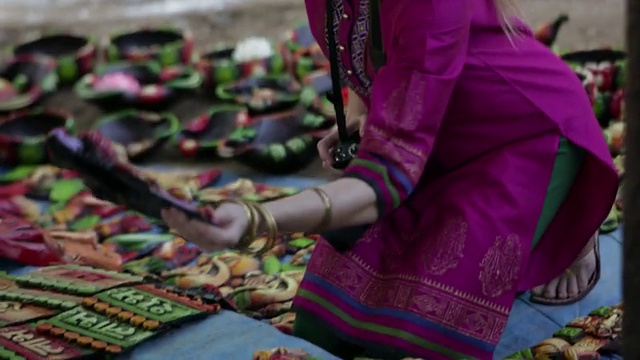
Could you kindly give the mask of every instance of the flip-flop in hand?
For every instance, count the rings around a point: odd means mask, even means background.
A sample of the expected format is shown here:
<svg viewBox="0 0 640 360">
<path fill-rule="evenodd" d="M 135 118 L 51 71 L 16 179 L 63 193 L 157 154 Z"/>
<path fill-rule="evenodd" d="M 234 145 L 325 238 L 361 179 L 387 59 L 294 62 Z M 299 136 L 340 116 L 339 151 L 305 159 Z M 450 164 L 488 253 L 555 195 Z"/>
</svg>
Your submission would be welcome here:
<svg viewBox="0 0 640 360">
<path fill-rule="evenodd" d="M 172 208 L 162 210 L 162 218 L 169 226 L 181 236 L 199 247 L 206 252 L 212 252 L 226 249 L 234 247 L 245 234 L 249 221 L 243 208 L 239 205 L 231 203 L 224 203 L 213 211 L 215 225 L 210 224 L 197 220 L 190 219 L 180 210 Z"/>
</svg>

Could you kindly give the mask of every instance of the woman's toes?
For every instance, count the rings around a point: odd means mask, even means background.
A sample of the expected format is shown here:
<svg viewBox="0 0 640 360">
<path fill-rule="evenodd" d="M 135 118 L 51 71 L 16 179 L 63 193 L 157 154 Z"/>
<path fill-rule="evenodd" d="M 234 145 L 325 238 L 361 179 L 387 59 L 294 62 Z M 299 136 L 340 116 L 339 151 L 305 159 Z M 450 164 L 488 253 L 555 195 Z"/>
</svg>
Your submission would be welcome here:
<svg viewBox="0 0 640 360">
<path fill-rule="evenodd" d="M 543 295 L 545 298 L 549 298 L 552 299 L 556 298 L 558 291 L 558 287 L 560 279 L 561 278 L 555 278 L 550 282 L 546 285 L 545 290 Z"/>
<path fill-rule="evenodd" d="M 531 292 L 534 295 L 538 296 L 542 296 L 544 293 L 546 286 L 547 285 L 541 285 L 532 289 Z"/>
<path fill-rule="evenodd" d="M 567 276 L 567 297 L 570 298 L 577 296 L 580 292 L 580 288 L 578 284 L 578 278 L 576 274 L 572 273 Z"/>
<path fill-rule="evenodd" d="M 568 277 L 572 275 L 566 273 L 561 276 L 557 287 L 556 298 L 561 299 L 566 299 L 568 294 Z"/>
</svg>

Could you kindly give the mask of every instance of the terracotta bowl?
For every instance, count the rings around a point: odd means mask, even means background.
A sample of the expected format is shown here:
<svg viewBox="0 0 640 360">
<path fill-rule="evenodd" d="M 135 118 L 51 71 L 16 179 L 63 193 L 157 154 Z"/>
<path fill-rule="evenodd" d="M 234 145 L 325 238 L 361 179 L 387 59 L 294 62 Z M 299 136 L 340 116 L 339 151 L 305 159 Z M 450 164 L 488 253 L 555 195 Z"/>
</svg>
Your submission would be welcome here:
<svg viewBox="0 0 640 360">
<path fill-rule="evenodd" d="M 82 76 L 92 71 L 95 65 L 96 59 L 96 47 L 92 39 L 78 35 L 64 34 L 54 34 L 37 38 L 37 39 L 17 45 L 12 50 L 13 54 L 18 55 L 40 55 L 49 56 L 55 59 L 57 64 L 57 70 L 60 81 L 67 84 L 75 82 Z"/>
<path fill-rule="evenodd" d="M 47 136 L 53 129 L 64 128 L 68 131 L 73 132 L 75 124 L 74 120 L 70 114 L 61 111 L 45 110 L 32 110 L 13 114 L 0 120 L 0 165 L 7 165 L 11 166 L 46 163 L 48 160 L 48 155 L 45 147 L 45 143 Z"/>
<path fill-rule="evenodd" d="M 56 71 L 56 63 L 52 58 L 48 57 L 32 55 L 20 55 L 12 58 L 0 68 L 0 112 L 9 112 L 25 108 L 39 102 L 43 97 L 52 93 L 57 89 L 58 83 L 58 77 Z"/>
<path fill-rule="evenodd" d="M 181 131 L 178 137 L 178 147 L 183 156 L 190 158 L 199 157 L 233 157 L 234 151 L 224 152 L 226 148 L 224 145 L 230 138 L 239 137 L 242 139 L 244 126 L 248 125 L 249 117 L 246 107 L 239 105 L 218 105 L 212 107 L 205 113 L 188 122 L 186 127 Z"/>
<path fill-rule="evenodd" d="M 201 75 L 192 68 L 182 66 L 162 67 L 157 62 L 146 62 L 144 63 L 114 63 L 98 68 L 94 73 L 85 75 L 75 86 L 74 90 L 80 98 L 93 103 L 107 111 L 128 107 L 132 107 L 149 110 L 160 110 L 169 106 L 183 94 L 197 90 L 201 84 Z"/>
<path fill-rule="evenodd" d="M 284 58 L 282 53 L 276 51 L 272 56 L 266 57 L 258 60 L 242 62 L 237 62 L 232 58 L 235 48 L 233 47 L 219 46 L 219 47 L 202 55 L 196 65 L 198 70 L 202 75 L 204 80 L 203 85 L 206 91 L 214 91 L 219 85 L 254 76 L 275 75 L 283 74 L 287 70 Z"/>
<path fill-rule="evenodd" d="M 131 32 L 124 32 L 112 35 L 106 40 L 107 46 L 107 60 L 111 62 L 118 62 L 122 61 L 137 62 L 155 61 L 164 66 L 168 66 L 180 64 L 189 64 L 193 62 L 194 48 L 194 40 L 190 31 L 173 28 L 159 28 L 155 29 L 142 29 Z"/>
<path fill-rule="evenodd" d="M 239 104 L 246 106 L 251 114 L 259 114 L 285 110 L 293 107 L 299 102 L 302 89 L 301 85 L 290 76 L 286 75 L 278 76 L 264 76 L 248 78 L 224 85 L 220 85 L 216 90 L 216 94 L 218 98 L 224 101 Z"/>
<path fill-rule="evenodd" d="M 163 113 L 159 114 L 134 110 L 125 110 L 120 112 L 103 116 L 97 122 L 93 129 L 114 143 L 122 145 L 126 151 L 129 159 L 133 161 L 139 161 L 151 156 L 179 131 L 179 120 L 175 115 L 168 113 Z"/>
<path fill-rule="evenodd" d="M 240 161 L 260 171 L 278 174 L 284 174 L 293 172 L 305 167 L 317 157 L 316 144 L 326 130 L 332 126 L 333 122 L 322 116 L 308 111 L 303 107 L 297 107 L 286 111 L 254 116 L 248 125 L 236 129 L 234 136 L 230 136 L 220 151 L 234 156 Z"/>
<path fill-rule="evenodd" d="M 284 57 L 291 72 L 300 82 L 307 76 L 314 72 L 321 70 L 328 72 L 330 71 L 330 63 L 321 50 L 314 38 L 308 25 L 306 23 L 297 27 L 291 31 L 287 39 L 284 43 L 283 50 Z"/>
</svg>

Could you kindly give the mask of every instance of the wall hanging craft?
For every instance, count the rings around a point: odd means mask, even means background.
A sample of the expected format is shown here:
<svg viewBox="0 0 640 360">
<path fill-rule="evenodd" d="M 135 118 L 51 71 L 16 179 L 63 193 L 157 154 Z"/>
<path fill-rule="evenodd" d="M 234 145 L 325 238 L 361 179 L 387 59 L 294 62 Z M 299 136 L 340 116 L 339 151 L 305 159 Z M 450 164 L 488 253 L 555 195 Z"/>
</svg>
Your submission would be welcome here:
<svg viewBox="0 0 640 360">
<path fill-rule="evenodd" d="M 5 326 L 16 325 L 53 316 L 78 306 L 82 303 L 82 298 L 66 294 L 34 289 L 28 289 L 15 287 L 0 290 L 0 326 L 7 327 Z"/>
<path fill-rule="evenodd" d="M 195 66 L 204 77 L 203 88 L 209 92 L 214 92 L 219 85 L 224 84 L 248 77 L 284 74 L 287 70 L 287 65 L 281 51 L 270 43 L 266 39 L 256 38 L 250 38 L 241 42 L 234 46 L 219 45 L 211 51 L 203 53 Z"/>
<path fill-rule="evenodd" d="M 35 104 L 42 100 L 45 96 L 51 94 L 57 89 L 58 83 L 58 78 L 55 60 L 49 57 L 32 55 L 20 55 L 11 58 L 0 67 L 0 112 L 9 112 L 25 108 Z"/>
<path fill-rule="evenodd" d="M 101 291 L 120 286 L 141 284 L 144 280 L 143 277 L 111 271 L 99 269 L 83 266 L 66 264 L 39 268 L 27 274 L 23 275 L 11 276 L 10 278 L 16 282 L 20 287 L 43 289 L 82 296 L 91 296 Z"/>
<path fill-rule="evenodd" d="M 153 331 L 176 327 L 185 322 L 201 318 L 211 313 L 217 313 L 220 309 L 220 305 L 216 304 L 211 305 L 203 303 L 202 300 L 195 300 L 187 296 L 173 293 L 165 289 L 159 288 L 153 285 L 147 284 L 134 287 L 123 287 L 111 289 L 84 299 L 83 306 L 110 317 L 116 317 L 120 320 L 149 331 Z"/>
<path fill-rule="evenodd" d="M 101 359 L 120 354 L 143 341 L 185 323 L 220 311 L 220 296 L 207 286 L 201 290 L 185 291 L 150 282 L 140 277 L 79 266 L 66 265 L 41 268 L 22 276 L 0 276 L 0 359 L 46 360 L 75 359 Z M 80 292 L 87 297 L 79 297 Z"/>
<path fill-rule="evenodd" d="M 61 255 L 49 240 L 46 232 L 33 222 L 20 217 L 6 214 L 0 218 L 0 254 L 2 258 L 13 260 L 27 265 L 36 266 L 44 266 L 61 261 Z"/>
<path fill-rule="evenodd" d="M 163 68 L 158 62 L 142 62 L 140 63 L 114 63 L 98 67 L 94 73 L 88 74 L 81 78 L 74 88 L 75 93 L 82 99 L 93 103 L 107 111 L 131 107 L 150 110 L 162 110 L 169 106 L 182 95 L 197 90 L 201 83 L 201 75 L 193 69 L 179 65 Z"/>
<path fill-rule="evenodd" d="M 622 343 L 622 329 L 623 306 L 620 304 L 615 306 L 604 306 L 594 310 L 588 316 L 576 318 L 560 330 L 553 334 L 553 338 L 548 339 L 531 348 L 520 351 L 505 359 L 520 359 L 524 360 L 545 358 L 563 360 L 583 359 L 588 360 L 598 360 L 603 355 L 620 355 Z"/>
<path fill-rule="evenodd" d="M 194 54 L 194 40 L 190 31 L 176 28 L 164 27 L 166 28 L 147 28 L 129 32 L 123 32 L 112 35 L 105 40 L 107 52 L 107 60 L 111 62 L 118 62 L 122 61 L 131 62 L 140 62 L 155 61 L 164 66 L 171 66 L 181 64 L 186 65 L 192 62 Z"/>
<path fill-rule="evenodd" d="M 80 35 L 67 33 L 56 33 L 42 36 L 30 41 L 19 44 L 12 48 L 12 53 L 16 55 L 41 55 L 51 57 L 56 61 L 57 67 L 57 72 L 61 83 L 68 84 L 72 84 L 82 76 L 92 71 L 95 65 L 97 58 L 97 48 L 94 40 Z"/>
<path fill-rule="evenodd" d="M 45 143 L 48 133 L 54 129 L 63 128 L 73 133 L 75 129 L 75 123 L 73 117 L 66 112 L 54 110 L 33 110 L 17 112 L 4 118 L 0 118 L 0 165 L 8 165 L 13 166 L 27 164 L 40 164 L 46 162 L 49 158 Z"/>
<path fill-rule="evenodd" d="M 132 109 L 106 115 L 98 119 L 93 128 L 96 131 L 114 143 L 123 146 L 130 161 L 141 161 L 151 156 L 157 151 L 171 138 L 176 135 L 179 130 L 180 123 L 177 117 L 170 113 L 155 113 L 139 111 Z"/>
<path fill-rule="evenodd" d="M 44 334 L 36 329 L 35 324 L 24 324 L 20 325 L 0 328 L 0 358 L 5 359 L 46 360 L 65 360 L 96 359 L 96 353 L 90 349 L 75 346 L 70 343 L 67 338 L 57 338 L 53 336 Z M 61 332 L 58 329 L 56 333 Z"/>
</svg>

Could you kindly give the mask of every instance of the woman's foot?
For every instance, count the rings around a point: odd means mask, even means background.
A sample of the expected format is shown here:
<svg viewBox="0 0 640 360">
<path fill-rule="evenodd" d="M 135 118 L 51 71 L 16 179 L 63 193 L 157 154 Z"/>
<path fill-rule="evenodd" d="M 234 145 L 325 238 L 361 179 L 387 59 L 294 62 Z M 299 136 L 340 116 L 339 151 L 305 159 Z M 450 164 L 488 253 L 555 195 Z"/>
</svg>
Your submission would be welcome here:
<svg viewBox="0 0 640 360">
<path fill-rule="evenodd" d="M 599 257 L 597 251 L 597 233 L 583 249 L 578 258 L 565 272 L 548 283 L 537 287 L 531 290 L 531 301 L 548 305 L 565 305 L 579 300 L 587 294 L 595 285 L 599 277 Z"/>
</svg>

